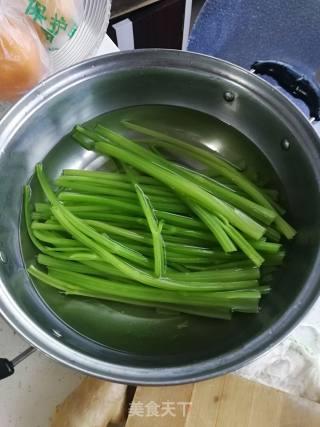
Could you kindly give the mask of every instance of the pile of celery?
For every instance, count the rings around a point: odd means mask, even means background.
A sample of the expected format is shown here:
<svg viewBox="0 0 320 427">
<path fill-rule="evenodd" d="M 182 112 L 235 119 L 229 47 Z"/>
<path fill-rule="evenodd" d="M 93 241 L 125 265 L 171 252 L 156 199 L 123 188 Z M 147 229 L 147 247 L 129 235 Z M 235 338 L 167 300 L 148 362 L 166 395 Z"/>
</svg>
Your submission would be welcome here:
<svg viewBox="0 0 320 427">
<path fill-rule="evenodd" d="M 277 201 L 277 191 L 258 187 L 236 168 L 213 152 L 159 132 L 128 122 L 123 122 L 124 127 L 149 138 L 143 144 L 127 138 L 100 125 L 93 129 L 77 126 L 72 135 L 83 147 L 114 159 L 118 169 L 113 171 L 65 170 L 55 182 L 54 190 L 49 184 L 40 163 L 36 168 L 36 173 L 47 202 L 35 203 L 34 210 L 30 204 L 31 189 L 25 186 L 25 216 L 30 238 L 40 252 L 37 258 L 38 267 L 32 265 L 27 269 L 32 276 L 68 295 L 77 295 L 186 313 L 200 316 L 230 319 L 232 312 L 258 313 L 261 296 L 269 292 L 274 270 L 282 263 L 285 253 L 280 242 L 282 236 L 291 240 L 296 232 L 283 218 L 284 211 Z M 205 172 L 198 172 L 176 162 L 173 155 L 181 153 L 203 165 Z"/>
</svg>

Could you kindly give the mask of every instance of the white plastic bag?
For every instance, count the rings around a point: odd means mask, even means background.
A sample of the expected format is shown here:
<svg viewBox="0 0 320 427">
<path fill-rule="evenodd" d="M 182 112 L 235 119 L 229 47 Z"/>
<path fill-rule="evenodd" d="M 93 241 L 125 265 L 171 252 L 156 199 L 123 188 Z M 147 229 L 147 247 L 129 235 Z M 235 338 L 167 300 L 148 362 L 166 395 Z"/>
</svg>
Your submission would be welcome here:
<svg viewBox="0 0 320 427">
<path fill-rule="evenodd" d="M 47 51 L 41 42 L 40 37 L 31 19 L 25 16 L 23 12 L 23 0 L 0 0 L 0 101 L 14 101 L 20 97 L 38 83 L 41 79 L 45 77 L 49 69 L 49 59 Z"/>
<path fill-rule="evenodd" d="M 82 20 L 83 14 L 83 0 L 22 0 L 24 4 L 24 13 L 33 20 L 33 22 L 41 28 L 45 37 L 47 46 L 50 51 L 54 51 L 61 48 L 66 42 L 74 36 Z"/>
</svg>

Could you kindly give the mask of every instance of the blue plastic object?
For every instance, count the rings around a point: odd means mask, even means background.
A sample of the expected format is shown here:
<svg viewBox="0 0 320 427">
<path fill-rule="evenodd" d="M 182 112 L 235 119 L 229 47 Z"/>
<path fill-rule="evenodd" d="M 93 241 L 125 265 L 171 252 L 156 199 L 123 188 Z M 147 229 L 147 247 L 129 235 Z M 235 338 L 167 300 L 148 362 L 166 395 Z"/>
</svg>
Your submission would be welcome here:
<svg viewBox="0 0 320 427">
<path fill-rule="evenodd" d="M 207 0 L 200 13 L 192 30 L 188 46 L 188 50 L 214 56 L 237 64 L 245 68 L 250 69 L 253 63 L 260 60 L 280 61 L 289 64 L 300 73 L 304 75 L 315 85 L 319 85 L 320 79 L 320 64 L 318 55 L 320 43 L 320 0 L 271 0 L 267 1 L 251 0 Z M 290 97 L 304 112 L 308 110 L 300 100 Z"/>
</svg>

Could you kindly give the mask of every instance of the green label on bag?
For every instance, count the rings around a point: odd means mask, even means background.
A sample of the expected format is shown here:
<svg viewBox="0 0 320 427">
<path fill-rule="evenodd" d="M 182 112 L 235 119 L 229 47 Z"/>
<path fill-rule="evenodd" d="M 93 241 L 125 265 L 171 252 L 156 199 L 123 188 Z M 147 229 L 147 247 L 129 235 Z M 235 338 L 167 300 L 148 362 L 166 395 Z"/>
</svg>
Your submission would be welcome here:
<svg viewBox="0 0 320 427">
<path fill-rule="evenodd" d="M 73 25 L 73 26 L 69 32 L 68 35 L 70 39 L 74 36 L 78 28 L 78 27 L 77 25 Z"/>
<path fill-rule="evenodd" d="M 35 22 L 40 25 L 47 41 L 51 44 L 53 43 L 58 34 L 65 33 L 67 38 L 69 39 L 73 38 L 78 29 L 78 25 L 74 21 L 68 22 L 64 16 L 60 16 L 56 12 L 54 16 L 49 16 L 48 14 L 46 5 L 41 2 L 41 0 L 29 0 L 25 13 L 28 16 Z M 48 50 L 56 50 L 56 47 L 53 47 Z"/>
<path fill-rule="evenodd" d="M 25 12 L 27 16 L 30 16 L 33 20 L 35 22 L 39 22 L 39 24 L 41 24 L 47 19 L 45 15 L 46 10 L 46 6 L 42 5 L 40 1 L 34 0 L 29 0 L 29 3 L 27 7 Z"/>
</svg>

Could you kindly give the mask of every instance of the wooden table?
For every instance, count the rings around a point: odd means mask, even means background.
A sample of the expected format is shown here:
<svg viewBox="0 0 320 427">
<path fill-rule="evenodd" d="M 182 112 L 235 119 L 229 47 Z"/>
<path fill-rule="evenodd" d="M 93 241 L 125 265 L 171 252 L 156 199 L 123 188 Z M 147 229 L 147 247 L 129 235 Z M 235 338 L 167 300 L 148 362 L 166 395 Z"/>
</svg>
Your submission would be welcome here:
<svg viewBox="0 0 320 427">
<path fill-rule="evenodd" d="M 136 391 L 127 422 L 125 427 L 320 427 L 320 404 L 296 397 L 242 378 L 236 375 L 228 375 L 212 380 L 188 385 L 172 387 L 138 387 Z M 135 406 L 139 401 L 144 410 L 144 415 L 140 416 L 136 412 Z M 154 413 L 158 407 L 158 415 L 151 416 L 146 411 L 153 406 Z M 168 410 L 166 402 L 171 402 L 172 414 L 162 415 Z M 182 405 L 182 402 L 191 403 L 187 405 Z M 157 403 L 151 405 L 151 401 Z M 185 406 L 186 411 L 182 411 Z"/>
<path fill-rule="evenodd" d="M 242 378 L 236 375 L 227 375 L 215 379 L 194 384 L 169 387 L 139 387 L 135 390 L 119 384 L 110 383 L 92 378 L 86 378 L 80 386 L 58 407 L 53 417 L 51 427 L 124 427 L 279 427 L 320 427 L 320 404 L 296 397 Z"/>
</svg>

